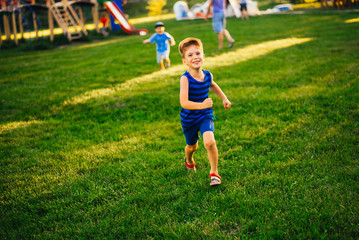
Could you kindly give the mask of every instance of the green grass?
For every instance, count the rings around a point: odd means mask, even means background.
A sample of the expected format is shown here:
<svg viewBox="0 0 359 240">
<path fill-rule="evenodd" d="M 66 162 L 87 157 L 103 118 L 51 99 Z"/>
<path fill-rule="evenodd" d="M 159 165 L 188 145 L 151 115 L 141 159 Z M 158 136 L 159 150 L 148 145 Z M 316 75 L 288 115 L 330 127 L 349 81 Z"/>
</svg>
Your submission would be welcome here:
<svg viewBox="0 0 359 240">
<path fill-rule="evenodd" d="M 0 193 L 0 239 L 228 239 L 359 239 L 358 99 L 359 45 L 358 23 L 344 23 L 347 19 L 358 18 L 356 13 L 327 13 L 313 12 L 302 15 L 271 15 L 254 17 L 247 21 L 228 19 L 227 27 L 237 41 L 234 50 L 217 51 L 217 41 L 210 24 L 203 21 L 165 21 L 167 30 L 179 41 L 188 36 L 200 37 L 203 41 L 206 55 L 210 59 L 232 51 L 238 51 L 238 57 L 248 47 L 269 41 L 291 38 L 312 38 L 307 42 L 282 48 L 223 67 L 224 61 L 210 68 L 217 82 L 232 102 L 232 109 L 224 111 L 219 98 L 211 94 L 214 100 L 216 138 L 219 151 L 219 169 L 224 182 L 217 188 L 209 188 L 209 163 L 201 140 L 195 157 L 199 170 L 195 173 L 187 173 L 183 163 L 185 141 L 181 130 L 179 112 L 179 74 L 168 74 L 154 79 L 143 77 L 157 70 L 154 45 L 142 45 L 143 36 L 115 36 L 107 40 L 45 51 L 0 50 Z M 175 46 L 171 53 L 173 69 L 182 62 Z M 136 26 L 152 29 L 153 22 Z M 86 100 L 81 96 L 92 96 Z"/>
</svg>

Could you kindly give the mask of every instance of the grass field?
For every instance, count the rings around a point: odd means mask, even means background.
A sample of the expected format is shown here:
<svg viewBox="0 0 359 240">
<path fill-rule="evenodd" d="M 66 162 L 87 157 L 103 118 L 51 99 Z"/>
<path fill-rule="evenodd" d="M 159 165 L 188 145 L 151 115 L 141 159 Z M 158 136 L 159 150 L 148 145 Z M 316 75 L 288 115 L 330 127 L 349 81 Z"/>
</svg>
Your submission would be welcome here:
<svg viewBox="0 0 359 240">
<path fill-rule="evenodd" d="M 18 49 L 0 50 L 0 239 L 7 239 L 268 239 L 359 239 L 358 91 L 359 53 L 359 22 L 345 23 L 358 17 L 358 13 L 312 12 L 305 14 L 255 16 L 248 21 L 228 19 L 227 26 L 236 41 L 234 49 L 217 51 L 217 42 L 210 23 L 202 21 L 165 21 L 166 27 L 178 42 L 189 35 L 203 39 L 207 60 L 204 68 L 212 72 L 216 81 L 232 102 L 232 109 L 224 110 L 218 97 L 210 95 L 214 100 L 215 134 L 219 151 L 219 168 L 223 181 L 222 185 L 216 188 L 209 187 L 209 163 L 201 140 L 195 159 L 199 169 L 196 173 L 187 173 L 183 161 L 185 143 L 180 124 L 179 77 L 185 69 L 175 46 L 171 51 L 172 68 L 159 73 L 155 61 L 155 45 L 142 45 L 143 36 L 115 36 L 103 41 L 73 44 L 67 47 L 47 51 L 25 52 Z M 137 25 L 153 30 L 153 22 Z"/>
</svg>

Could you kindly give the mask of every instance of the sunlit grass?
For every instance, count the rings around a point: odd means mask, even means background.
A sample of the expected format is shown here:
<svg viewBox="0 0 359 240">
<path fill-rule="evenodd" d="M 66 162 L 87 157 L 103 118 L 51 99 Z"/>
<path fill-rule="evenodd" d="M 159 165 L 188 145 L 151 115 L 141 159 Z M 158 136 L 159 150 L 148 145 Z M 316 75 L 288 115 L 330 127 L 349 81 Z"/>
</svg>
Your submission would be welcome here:
<svg viewBox="0 0 359 240">
<path fill-rule="evenodd" d="M 349 19 L 344 22 L 346 23 L 354 23 L 359 22 L 359 17 L 357 18 Z"/>
<path fill-rule="evenodd" d="M 21 128 L 25 128 L 34 124 L 41 124 L 41 121 L 36 120 L 32 120 L 30 121 L 20 121 L 12 122 L 4 124 L 0 124 L 0 134 L 2 134 L 4 133 L 12 130 Z"/>
<path fill-rule="evenodd" d="M 303 85 L 301 86 L 296 88 L 292 88 L 287 91 L 280 93 L 279 98 L 282 99 L 287 99 L 287 100 L 299 98 L 303 98 L 312 97 L 321 93 L 325 90 L 325 89 L 326 88 L 315 85 Z"/>
<path fill-rule="evenodd" d="M 284 39 L 266 42 L 254 45 L 247 46 L 247 47 L 219 55 L 215 57 L 210 57 L 206 58 L 204 67 L 210 69 L 216 67 L 224 67 L 234 65 L 240 62 L 252 59 L 267 54 L 276 50 L 289 47 L 297 44 L 301 44 L 313 40 L 309 38 L 291 38 L 287 39 Z M 64 105 L 78 104 L 83 103 L 89 100 L 111 95 L 123 89 L 137 88 L 141 88 L 143 83 L 162 81 L 162 80 L 172 76 L 179 75 L 186 70 L 186 67 L 182 65 L 175 65 L 168 69 L 162 71 L 158 71 L 151 74 L 131 79 L 112 88 L 100 89 L 93 90 L 85 93 L 81 96 L 77 96 L 64 102 Z"/>
<path fill-rule="evenodd" d="M 161 20 L 161 21 L 165 20 L 174 19 L 175 17 L 176 16 L 172 13 L 167 13 L 169 14 L 164 14 L 156 16 L 152 16 L 137 18 L 129 19 L 129 22 L 132 24 L 137 24 L 141 23 L 152 22 Z"/>
</svg>

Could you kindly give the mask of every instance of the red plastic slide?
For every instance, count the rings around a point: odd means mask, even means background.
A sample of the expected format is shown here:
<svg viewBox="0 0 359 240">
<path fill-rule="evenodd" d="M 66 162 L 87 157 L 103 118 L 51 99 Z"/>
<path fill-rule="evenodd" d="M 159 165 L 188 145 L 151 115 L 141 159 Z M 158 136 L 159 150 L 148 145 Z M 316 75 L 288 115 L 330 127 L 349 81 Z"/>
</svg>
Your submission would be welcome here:
<svg viewBox="0 0 359 240">
<path fill-rule="evenodd" d="M 115 2 L 107 1 L 103 4 L 105 4 L 105 6 L 114 18 L 118 21 L 122 28 L 125 32 L 131 34 L 136 33 L 141 35 L 145 35 L 149 32 L 148 31 L 147 29 L 138 29 L 134 28 L 134 26 L 128 22 L 124 14 L 116 4 Z"/>
</svg>

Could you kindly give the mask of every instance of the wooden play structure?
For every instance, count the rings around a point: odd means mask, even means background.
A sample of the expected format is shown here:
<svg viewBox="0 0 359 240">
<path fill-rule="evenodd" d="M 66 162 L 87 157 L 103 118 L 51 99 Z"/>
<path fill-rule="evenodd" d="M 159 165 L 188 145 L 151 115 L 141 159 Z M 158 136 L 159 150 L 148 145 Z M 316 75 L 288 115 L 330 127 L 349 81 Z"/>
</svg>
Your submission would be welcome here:
<svg viewBox="0 0 359 240">
<path fill-rule="evenodd" d="M 83 7 L 91 7 L 92 18 L 97 32 L 99 32 L 98 4 L 96 0 L 62 0 L 58 1 L 54 0 L 29 0 L 0 0 L 1 5 L 0 15 L 6 40 L 11 40 L 12 36 L 16 44 L 18 44 L 18 38 L 24 38 L 24 29 L 23 25 L 26 20 L 23 16 L 23 11 L 31 10 L 32 20 L 32 25 L 35 33 L 35 37 L 39 38 L 39 20 L 36 13 L 40 11 L 47 11 L 47 17 L 50 34 L 50 40 L 54 41 L 54 20 L 61 29 L 68 39 L 69 41 L 80 38 L 84 35 L 88 34 L 85 28 L 85 21 L 83 11 Z M 0 25 L 0 35 L 2 37 L 1 27 Z M 0 37 L 0 45 L 2 42 L 2 38 Z"/>
</svg>

